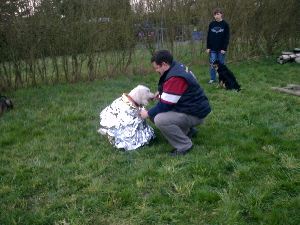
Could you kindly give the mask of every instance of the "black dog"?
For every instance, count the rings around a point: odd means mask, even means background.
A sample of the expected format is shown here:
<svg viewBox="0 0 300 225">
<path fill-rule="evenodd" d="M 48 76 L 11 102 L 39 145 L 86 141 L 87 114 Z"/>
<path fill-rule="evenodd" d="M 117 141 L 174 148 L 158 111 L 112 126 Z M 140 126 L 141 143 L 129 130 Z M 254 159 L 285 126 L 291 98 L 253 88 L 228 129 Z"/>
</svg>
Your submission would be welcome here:
<svg viewBox="0 0 300 225">
<path fill-rule="evenodd" d="M 241 90 L 242 90 L 241 87 L 236 80 L 236 79 L 233 73 L 229 70 L 227 66 L 223 64 L 217 59 L 215 60 L 214 60 L 211 66 L 217 69 L 219 80 L 218 87 L 222 86 L 226 88 L 227 90 L 231 90 L 233 89 L 237 91 L 237 92 Z"/>
<path fill-rule="evenodd" d="M 2 116 L 2 114 L 6 112 L 8 108 L 12 108 L 13 110 L 14 106 L 13 103 L 11 101 L 7 96 L 1 95 L 0 98 L 0 116 Z M 3 98 L 5 99 L 2 99 Z"/>
</svg>

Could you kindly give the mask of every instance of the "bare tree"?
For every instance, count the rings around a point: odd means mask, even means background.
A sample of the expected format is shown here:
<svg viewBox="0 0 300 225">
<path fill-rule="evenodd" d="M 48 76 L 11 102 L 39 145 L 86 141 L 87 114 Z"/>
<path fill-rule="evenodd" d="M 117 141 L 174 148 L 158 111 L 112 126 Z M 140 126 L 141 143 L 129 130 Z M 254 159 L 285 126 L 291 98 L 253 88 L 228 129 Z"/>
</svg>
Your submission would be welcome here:
<svg viewBox="0 0 300 225">
<path fill-rule="evenodd" d="M 147 74 L 148 60 L 140 60 L 149 58 L 156 50 L 164 48 L 172 51 L 176 58 L 183 61 L 188 60 L 192 63 L 207 63 L 205 51 L 206 46 L 205 35 L 200 37 L 199 31 L 205 34 L 208 28 L 208 24 L 213 20 L 212 10 L 217 7 L 223 8 L 224 13 L 223 18 L 230 24 L 231 36 L 227 60 L 241 60 L 254 56 L 275 54 L 285 49 L 291 49 L 299 46 L 299 30 L 296 18 L 300 4 L 299 0 L 288 0 L 284 2 L 277 0 L 230 0 L 140 0 L 136 1 L 126 0 L 12 0 L 8 1 L 0 1 L 0 74 L 1 78 L 0 89 L 14 89 L 27 86 L 43 84 L 52 84 L 62 82 L 74 82 L 80 79 L 86 79 L 107 78 L 121 74 L 126 75 L 136 71 L 143 71 Z"/>
</svg>

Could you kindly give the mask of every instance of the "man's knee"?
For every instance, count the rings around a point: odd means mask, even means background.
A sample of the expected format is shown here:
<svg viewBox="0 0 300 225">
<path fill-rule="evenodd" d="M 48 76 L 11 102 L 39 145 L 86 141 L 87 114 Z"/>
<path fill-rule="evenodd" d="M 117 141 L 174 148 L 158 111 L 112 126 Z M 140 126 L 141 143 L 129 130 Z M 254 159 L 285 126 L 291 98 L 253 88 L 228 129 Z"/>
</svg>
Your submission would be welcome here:
<svg viewBox="0 0 300 225">
<path fill-rule="evenodd" d="M 166 116 L 162 113 L 158 114 L 154 117 L 154 124 L 159 128 L 164 126 L 170 123 L 168 122 L 170 121 L 168 121 Z"/>
</svg>

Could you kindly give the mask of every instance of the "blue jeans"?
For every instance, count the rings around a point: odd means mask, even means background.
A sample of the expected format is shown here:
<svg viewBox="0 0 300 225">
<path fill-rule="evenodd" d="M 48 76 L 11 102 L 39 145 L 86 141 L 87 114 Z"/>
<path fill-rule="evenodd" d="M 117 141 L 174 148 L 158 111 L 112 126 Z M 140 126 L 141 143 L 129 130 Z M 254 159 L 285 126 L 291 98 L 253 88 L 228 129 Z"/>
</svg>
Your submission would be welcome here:
<svg viewBox="0 0 300 225">
<path fill-rule="evenodd" d="M 219 59 L 219 61 L 223 64 L 225 64 L 225 55 L 227 54 L 222 54 L 218 51 L 210 51 L 210 65 L 211 65 L 214 60 Z M 216 80 L 216 72 L 215 68 L 213 68 L 210 66 L 210 74 L 211 80 L 217 81 Z"/>
</svg>

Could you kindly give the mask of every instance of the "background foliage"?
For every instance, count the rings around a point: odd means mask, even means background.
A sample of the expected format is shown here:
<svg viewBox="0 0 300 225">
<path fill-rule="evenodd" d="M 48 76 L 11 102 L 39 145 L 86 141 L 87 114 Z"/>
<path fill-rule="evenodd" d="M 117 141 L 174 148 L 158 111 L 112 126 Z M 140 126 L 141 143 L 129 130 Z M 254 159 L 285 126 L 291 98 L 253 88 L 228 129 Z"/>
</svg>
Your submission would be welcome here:
<svg viewBox="0 0 300 225">
<path fill-rule="evenodd" d="M 224 11 L 223 17 L 231 26 L 231 39 L 227 58 L 234 61 L 248 58 L 259 55 L 279 54 L 283 50 L 289 50 L 299 46 L 299 30 L 296 22 L 300 4 L 299 0 L 288 0 L 284 2 L 277 0 L 252 0 L 248 1 L 236 0 L 125 0 L 23 0 L 1 0 L 0 27 L 0 89 L 4 90 L 46 84 L 53 84 L 65 82 L 72 82 L 82 79 L 86 80 L 105 79 L 116 75 L 145 74 L 149 73 L 148 64 L 143 64 L 141 59 L 148 58 L 154 51 L 165 48 L 171 51 L 178 60 L 184 59 L 186 55 L 191 55 L 192 59 L 188 64 L 203 64 L 208 62 L 207 56 L 204 52 L 206 47 L 205 38 L 192 36 L 194 32 L 207 31 L 208 24 L 213 20 L 212 10 L 217 7 L 221 7 Z"/>
</svg>

